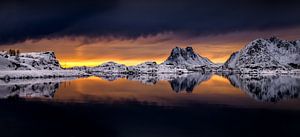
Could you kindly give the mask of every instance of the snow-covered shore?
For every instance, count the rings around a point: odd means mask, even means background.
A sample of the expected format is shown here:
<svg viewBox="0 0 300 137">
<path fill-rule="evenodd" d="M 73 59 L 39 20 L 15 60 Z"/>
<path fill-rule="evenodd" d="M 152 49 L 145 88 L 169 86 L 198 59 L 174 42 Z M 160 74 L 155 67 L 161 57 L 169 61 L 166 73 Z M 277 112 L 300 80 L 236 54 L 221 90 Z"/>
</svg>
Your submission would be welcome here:
<svg viewBox="0 0 300 137">
<path fill-rule="evenodd" d="M 74 70 L 1 70 L 0 73 L 0 79 L 10 79 L 27 78 L 43 78 L 60 77 L 69 77 L 86 76 L 90 76 L 90 74 L 88 74 L 82 71 Z"/>
</svg>

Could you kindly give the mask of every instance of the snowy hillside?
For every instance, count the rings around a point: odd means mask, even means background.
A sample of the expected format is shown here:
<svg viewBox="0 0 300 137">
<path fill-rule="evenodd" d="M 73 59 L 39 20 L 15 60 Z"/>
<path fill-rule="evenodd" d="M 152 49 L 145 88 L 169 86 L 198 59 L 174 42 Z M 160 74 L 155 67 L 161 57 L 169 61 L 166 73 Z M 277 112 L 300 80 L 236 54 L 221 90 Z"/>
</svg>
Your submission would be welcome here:
<svg viewBox="0 0 300 137">
<path fill-rule="evenodd" d="M 89 75 L 82 71 L 76 70 L 68 70 L 62 69 L 54 53 L 50 51 L 46 52 L 19 53 L 17 55 L 16 53 L 9 51 L 11 52 L 3 51 L 5 52 L 0 52 L 0 79 L 4 79 L 6 80 L 20 78 L 38 78 L 59 77 L 66 77 L 81 76 L 85 76 Z"/>
<path fill-rule="evenodd" d="M 127 73 L 128 68 L 127 67 L 127 66 L 123 64 L 119 64 L 111 61 L 109 62 L 107 62 L 95 67 L 88 68 L 88 71 L 93 72 L 108 73 Z"/>
<path fill-rule="evenodd" d="M 39 52 L 25 53 L 21 53 L 18 55 L 12 55 L 5 51 L 6 52 L 0 52 L 0 61 L 1 65 L 0 66 L 0 70 L 57 70 L 61 69 L 61 67 L 58 61 L 55 56 L 54 52 L 49 51 L 47 52 Z"/>
<path fill-rule="evenodd" d="M 269 70 L 285 70 L 300 69 L 300 41 L 291 41 L 281 40 L 275 37 L 267 39 L 257 39 L 247 44 L 244 48 L 237 52 L 233 53 L 229 59 L 225 63 L 223 67 L 227 69 L 232 69 L 239 70 L 243 72 L 257 72 Z"/>
<path fill-rule="evenodd" d="M 135 66 L 129 66 L 128 69 L 129 72 L 136 73 L 146 74 L 151 73 L 157 73 L 159 66 L 156 62 L 146 61 L 148 62 L 141 63 Z"/>
</svg>

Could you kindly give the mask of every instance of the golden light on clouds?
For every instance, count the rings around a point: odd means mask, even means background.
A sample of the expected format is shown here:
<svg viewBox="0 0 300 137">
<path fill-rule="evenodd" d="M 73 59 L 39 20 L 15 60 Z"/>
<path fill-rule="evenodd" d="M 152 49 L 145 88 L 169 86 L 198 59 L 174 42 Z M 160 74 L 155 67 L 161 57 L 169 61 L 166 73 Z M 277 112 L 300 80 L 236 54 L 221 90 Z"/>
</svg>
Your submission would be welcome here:
<svg viewBox="0 0 300 137">
<path fill-rule="evenodd" d="M 30 39 L 23 42 L 7 45 L 1 45 L 0 50 L 19 49 L 23 52 L 44 51 L 54 51 L 62 66 L 66 67 L 79 66 L 95 66 L 108 61 L 113 61 L 129 65 L 135 65 L 145 61 L 155 61 L 159 63 L 163 62 L 167 58 L 171 51 L 171 49 L 177 46 L 181 47 L 192 46 L 197 53 L 204 57 L 206 57 L 216 63 L 224 63 L 232 53 L 239 50 L 252 40 L 260 37 L 267 38 L 274 35 L 284 39 L 292 40 L 300 38 L 300 27 L 294 28 L 287 28 L 279 30 L 234 32 L 220 35 L 198 36 L 184 36 L 169 32 L 155 35 L 143 36 L 133 39 L 119 38 L 107 37 L 91 38 L 82 36 L 74 37 L 46 38 L 35 40 Z"/>
</svg>

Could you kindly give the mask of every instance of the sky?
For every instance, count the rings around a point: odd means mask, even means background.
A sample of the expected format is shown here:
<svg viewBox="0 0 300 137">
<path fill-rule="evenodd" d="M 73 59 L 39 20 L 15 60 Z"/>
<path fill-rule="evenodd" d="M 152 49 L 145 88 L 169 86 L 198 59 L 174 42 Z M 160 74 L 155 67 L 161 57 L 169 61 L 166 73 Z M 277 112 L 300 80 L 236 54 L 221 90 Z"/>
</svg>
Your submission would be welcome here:
<svg viewBox="0 0 300 137">
<path fill-rule="evenodd" d="M 276 36 L 282 39 L 293 40 L 300 39 L 300 1 L 294 0 L 211 0 L 207 1 L 195 0 L 83 0 L 78 0 L 74 1 L 68 0 L 1 0 L 0 5 L 0 50 L 15 49 L 19 49 L 23 52 L 40 51 L 55 51 L 57 57 L 62 65 L 67 67 L 84 65 L 95 66 L 107 61 L 113 61 L 129 65 L 134 65 L 146 61 L 156 61 L 159 63 L 165 60 L 170 53 L 171 49 L 177 46 L 181 47 L 192 46 L 196 52 L 203 56 L 207 57 L 215 63 L 221 63 L 226 61 L 230 54 L 240 49 L 252 40 L 259 38 L 267 38 L 272 36 Z"/>
</svg>

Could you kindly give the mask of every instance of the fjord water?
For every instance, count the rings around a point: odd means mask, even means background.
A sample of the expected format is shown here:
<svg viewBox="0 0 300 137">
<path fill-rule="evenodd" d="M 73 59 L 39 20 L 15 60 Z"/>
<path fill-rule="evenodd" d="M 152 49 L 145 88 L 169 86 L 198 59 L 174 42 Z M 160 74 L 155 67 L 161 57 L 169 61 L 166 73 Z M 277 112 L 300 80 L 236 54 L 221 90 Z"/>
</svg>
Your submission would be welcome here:
<svg viewBox="0 0 300 137">
<path fill-rule="evenodd" d="M 171 136 L 185 137 L 190 136 L 229 136 L 233 137 L 248 136 L 294 136 L 298 134 L 300 121 L 299 76 L 259 76 L 203 74 L 199 73 L 187 75 L 170 75 L 150 76 L 146 75 L 128 76 L 124 75 L 75 78 L 12 80 L 8 82 L 1 82 L 0 119 L 0 128 L 2 136 L 26 136 L 30 137 L 39 136 L 83 136 L 137 137 L 144 136 L 156 136 L 160 137 Z"/>
<path fill-rule="evenodd" d="M 300 88 L 300 78 L 289 76 L 266 76 L 264 77 L 254 76 L 247 78 L 241 78 L 237 75 L 222 76 L 213 74 L 191 74 L 183 76 L 177 76 L 159 79 L 158 76 L 149 77 L 127 78 L 123 77 L 116 79 L 107 80 L 107 78 L 95 77 L 84 78 L 66 82 L 63 82 L 54 95 L 53 100 L 68 102 L 72 101 L 87 102 L 116 103 L 123 103 L 132 102 L 164 106 L 184 106 L 200 104 L 212 104 L 225 105 L 239 107 L 244 107 L 294 109 L 300 109 L 300 102 L 299 98 Z"/>
<path fill-rule="evenodd" d="M 2 97 L 17 96 L 21 96 L 27 99 L 44 99 L 48 101 L 71 103 L 87 103 L 91 102 L 96 103 L 126 103 L 131 102 L 162 106 L 184 106 L 202 104 L 211 104 L 224 105 L 238 107 L 272 108 L 291 109 L 300 109 L 300 102 L 299 98 L 300 88 L 300 80 L 299 76 L 274 75 L 268 76 L 256 76 L 232 74 L 230 75 L 218 75 L 210 73 L 191 73 L 193 74 L 181 75 L 127 75 L 95 76 L 84 78 L 55 79 L 28 81 L 24 80 L 21 82 L 9 82 L 2 85 L 1 91 Z"/>
</svg>

